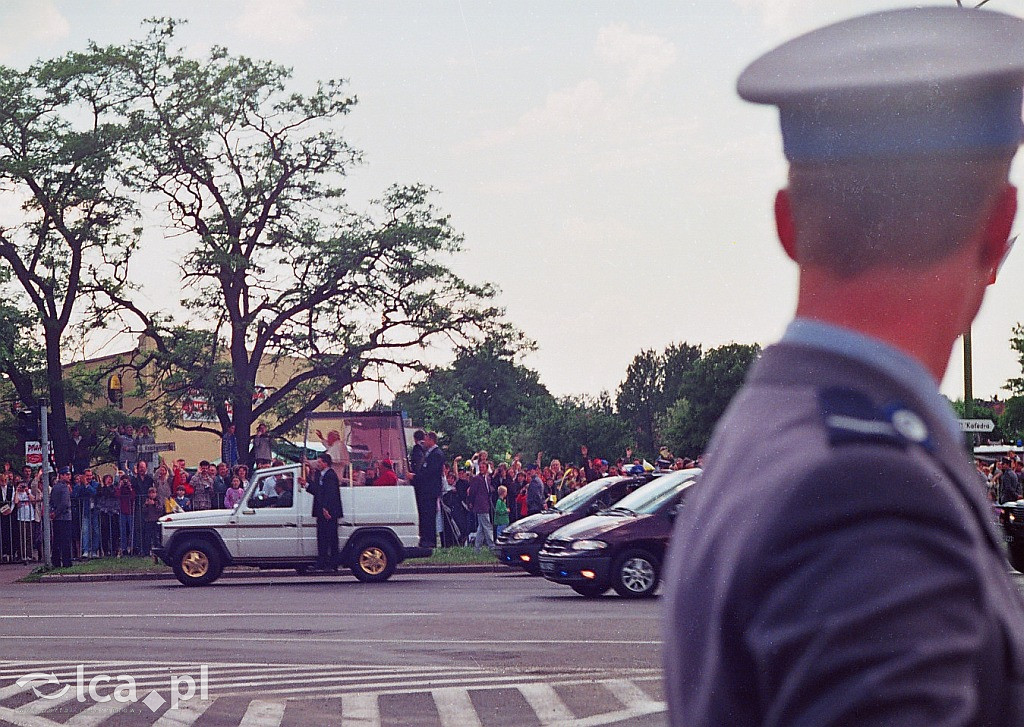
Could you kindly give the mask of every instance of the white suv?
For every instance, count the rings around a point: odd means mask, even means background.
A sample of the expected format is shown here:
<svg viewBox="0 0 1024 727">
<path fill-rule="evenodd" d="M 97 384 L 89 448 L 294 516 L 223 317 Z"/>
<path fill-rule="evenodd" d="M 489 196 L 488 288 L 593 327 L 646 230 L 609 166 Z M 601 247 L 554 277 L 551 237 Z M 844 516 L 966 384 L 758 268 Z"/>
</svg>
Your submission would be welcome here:
<svg viewBox="0 0 1024 727">
<path fill-rule="evenodd" d="M 241 502 L 235 508 L 170 514 L 160 518 L 161 542 L 153 553 L 173 569 L 178 581 L 187 586 L 207 585 L 219 577 L 226 565 L 247 565 L 262 568 L 293 568 L 303 573 L 317 561 L 316 519 L 312 515 L 312 495 L 299 484 L 300 465 L 296 464 L 256 470 Z M 349 568 L 360 581 L 374 582 L 387 580 L 405 558 L 430 556 L 432 549 L 419 547 L 418 520 L 413 488 L 405 485 L 393 486 L 342 486 L 341 493 L 344 514 L 339 525 L 339 565 Z"/>
</svg>

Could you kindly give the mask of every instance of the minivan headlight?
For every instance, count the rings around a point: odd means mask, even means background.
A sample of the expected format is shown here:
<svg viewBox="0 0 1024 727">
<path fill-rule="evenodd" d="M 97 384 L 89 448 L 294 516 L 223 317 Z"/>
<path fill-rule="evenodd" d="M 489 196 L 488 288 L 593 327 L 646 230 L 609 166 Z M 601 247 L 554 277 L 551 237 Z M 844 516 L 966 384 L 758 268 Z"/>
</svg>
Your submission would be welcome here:
<svg viewBox="0 0 1024 727">
<path fill-rule="evenodd" d="M 536 539 L 538 536 L 538 534 L 534 532 L 517 532 L 512 535 L 512 539 L 520 541 L 527 541 Z"/>
<path fill-rule="evenodd" d="M 608 547 L 608 542 L 597 540 L 581 540 L 572 542 L 571 549 L 580 551 L 601 550 Z"/>
</svg>

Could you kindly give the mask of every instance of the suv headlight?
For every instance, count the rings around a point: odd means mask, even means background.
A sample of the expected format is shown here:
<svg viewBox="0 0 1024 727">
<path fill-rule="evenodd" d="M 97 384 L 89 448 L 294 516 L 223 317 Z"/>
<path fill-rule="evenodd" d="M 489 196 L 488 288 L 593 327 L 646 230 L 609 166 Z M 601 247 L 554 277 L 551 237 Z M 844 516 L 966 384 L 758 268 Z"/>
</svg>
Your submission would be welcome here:
<svg viewBox="0 0 1024 727">
<path fill-rule="evenodd" d="M 534 532 L 517 532 L 512 535 L 513 540 L 524 541 L 535 540 L 538 536 L 538 534 Z"/>
<path fill-rule="evenodd" d="M 602 550 L 608 547 L 608 542 L 597 540 L 581 540 L 573 542 L 570 546 L 572 550 L 585 551 L 598 550 Z"/>
</svg>

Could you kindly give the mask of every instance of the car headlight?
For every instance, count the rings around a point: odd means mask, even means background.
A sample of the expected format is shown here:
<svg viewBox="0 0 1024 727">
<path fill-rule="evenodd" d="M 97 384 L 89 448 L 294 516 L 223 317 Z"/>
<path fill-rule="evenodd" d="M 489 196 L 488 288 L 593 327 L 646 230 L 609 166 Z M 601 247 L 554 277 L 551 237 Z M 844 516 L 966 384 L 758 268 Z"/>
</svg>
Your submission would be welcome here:
<svg viewBox="0 0 1024 727">
<path fill-rule="evenodd" d="M 581 540 L 572 542 L 571 549 L 580 551 L 601 550 L 608 547 L 608 542 L 597 540 Z"/>
<path fill-rule="evenodd" d="M 534 532 L 517 532 L 512 535 L 513 540 L 524 541 L 535 540 L 538 536 L 538 534 Z"/>
</svg>

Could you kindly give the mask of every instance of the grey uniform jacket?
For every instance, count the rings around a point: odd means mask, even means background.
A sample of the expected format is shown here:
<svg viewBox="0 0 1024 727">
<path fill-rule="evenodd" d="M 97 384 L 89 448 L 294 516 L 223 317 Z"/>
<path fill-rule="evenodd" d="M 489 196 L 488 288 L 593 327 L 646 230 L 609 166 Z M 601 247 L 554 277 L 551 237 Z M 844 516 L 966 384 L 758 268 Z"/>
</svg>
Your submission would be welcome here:
<svg viewBox="0 0 1024 727">
<path fill-rule="evenodd" d="M 715 431 L 701 488 L 694 492 L 676 526 L 668 562 L 665 637 L 666 690 L 673 725 L 693 727 L 864 725 L 1022 725 L 1024 720 L 1024 603 L 1012 581 L 984 490 L 963 445 L 926 404 L 884 372 L 841 355 L 799 345 L 779 344 L 767 350 Z"/>
</svg>

